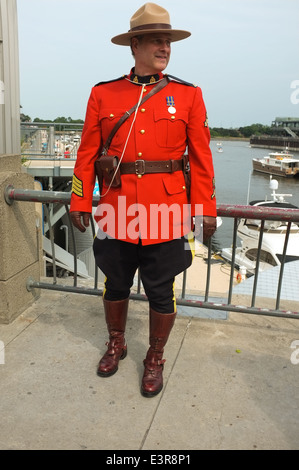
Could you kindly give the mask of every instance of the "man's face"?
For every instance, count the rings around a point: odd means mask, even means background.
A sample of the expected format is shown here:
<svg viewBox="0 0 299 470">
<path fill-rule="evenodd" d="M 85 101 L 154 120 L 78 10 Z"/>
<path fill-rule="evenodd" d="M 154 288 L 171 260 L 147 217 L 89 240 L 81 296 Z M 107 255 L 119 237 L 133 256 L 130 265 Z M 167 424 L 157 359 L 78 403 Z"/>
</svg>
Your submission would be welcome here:
<svg viewBox="0 0 299 470">
<path fill-rule="evenodd" d="M 144 76 L 161 72 L 167 67 L 170 58 L 171 48 L 171 42 L 168 34 L 164 33 L 157 34 L 144 35 L 141 39 L 135 38 L 132 39 L 132 48 L 135 58 L 135 74 Z"/>
</svg>

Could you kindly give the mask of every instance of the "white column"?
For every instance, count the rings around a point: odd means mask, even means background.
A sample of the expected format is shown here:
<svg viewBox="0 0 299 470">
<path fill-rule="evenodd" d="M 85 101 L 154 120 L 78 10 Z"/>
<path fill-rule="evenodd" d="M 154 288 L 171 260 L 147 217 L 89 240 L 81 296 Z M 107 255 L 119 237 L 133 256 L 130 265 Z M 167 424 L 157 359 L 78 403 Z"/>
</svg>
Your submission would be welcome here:
<svg viewBox="0 0 299 470">
<path fill-rule="evenodd" d="M 16 0 L 0 0 L 0 155 L 5 154 L 20 154 L 20 97 L 19 74 L 18 28 L 17 9 Z"/>
</svg>

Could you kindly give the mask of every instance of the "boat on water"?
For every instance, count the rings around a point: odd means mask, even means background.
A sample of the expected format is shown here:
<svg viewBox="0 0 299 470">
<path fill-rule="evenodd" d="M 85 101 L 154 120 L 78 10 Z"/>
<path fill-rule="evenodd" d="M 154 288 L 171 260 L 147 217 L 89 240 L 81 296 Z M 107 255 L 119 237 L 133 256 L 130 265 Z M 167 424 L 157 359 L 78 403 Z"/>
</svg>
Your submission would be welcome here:
<svg viewBox="0 0 299 470">
<path fill-rule="evenodd" d="M 218 153 L 222 153 L 223 152 L 222 143 L 221 142 L 217 142 L 216 146 L 217 144 L 217 151 Z"/>
<path fill-rule="evenodd" d="M 261 227 L 261 220 L 254 220 L 246 218 L 241 218 L 238 223 L 237 234 L 241 241 L 241 246 L 235 248 L 235 266 L 240 269 L 245 268 L 247 274 L 251 275 L 255 274 L 256 264 L 258 253 L 258 246 Z M 259 271 L 264 271 L 275 266 L 280 266 L 282 258 L 287 228 L 287 222 L 266 220 L 264 226 L 261 250 L 259 260 Z M 286 201 L 285 197 L 292 197 L 292 194 L 280 194 L 276 193 L 278 186 L 278 181 L 274 179 L 270 179 L 271 199 L 257 200 L 248 203 L 253 206 L 265 206 L 263 207 L 298 209 L 298 207 Z M 286 254 L 285 262 L 287 262 L 299 260 L 299 223 L 292 223 L 290 230 Z M 232 248 L 223 248 L 220 256 L 231 263 L 233 251 Z"/>
<path fill-rule="evenodd" d="M 264 173 L 270 174 L 276 176 L 287 177 L 292 177 L 299 176 L 299 159 L 293 157 L 295 156 L 285 151 L 281 152 L 272 152 L 267 155 L 261 158 L 253 158 L 252 160 L 253 170 Z"/>
</svg>

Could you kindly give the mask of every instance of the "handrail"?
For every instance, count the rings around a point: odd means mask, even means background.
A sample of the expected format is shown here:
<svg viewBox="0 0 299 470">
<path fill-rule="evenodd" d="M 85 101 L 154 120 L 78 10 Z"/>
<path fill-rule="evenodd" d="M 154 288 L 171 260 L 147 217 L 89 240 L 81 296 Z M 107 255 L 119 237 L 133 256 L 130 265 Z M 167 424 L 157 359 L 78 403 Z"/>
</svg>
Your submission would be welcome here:
<svg viewBox="0 0 299 470">
<path fill-rule="evenodd" d="M 208 264 L 206 288 L 205 296 L 203 301 L 195 300 L 190 300 L 185 298 L 186 277 L 186 271 L 184 274 L 182 292 L 182 296 L 177 299 L 177 304 L 182 306 L 195 307 L 261 315 L 275 316 L 299 319 L 299 311 L 285 311 L 280 309 L 280 297 L 287 245 L 292 222 L 299 222 L 299 209 L 278 208 L 259 206 L 231 205 L 230 204 L 217 204 L 217 215 L 221 217 L 226 217 L 234 219 L 233 238 L 233 245 L 228 298 L 227 303 L 209 302 L 209 280 L 212 254 L 211 241 L 208 244 Z M 265 220 L 274 220 L 287 222 L 287 227 L 284 247 L 281 264 L 277 292 L 275 309 L 255 307 L 257 286 L 258 280 L 258 269 L 256 270 L 250 306 L 231 305 L 232 297 L 233 281 L 238 219 L 243 218 L 257 219 L 261 220 L 261 227 L 258 245 L 258 255 L 257 268 L 260 254 Z M 71 196 L 70 192 L 47 191 L 31 190 L 19 188 L 14 188 L 11 184 L 5 188 L 4 195 L 5 200 L 10 206 L 15 201 L 37 202 L 45 204 L 53 204 L 64 205 L 66 210 L 67 216 L 69 217 L 68 205 L 70 204 Z M 55 276 L 53 284 L 42 282 L 38 282 L 32 279 L 28 279 L 27 284 L 27 289 L 39 288 L 94 295 L 102 295 L 103 291 L 97 287 L 97 276 L 95 276 L 94 288 L 81 287 L 77 285 L 77 267 L 76 263 L 77 257 L 74 252 L 74 269 L 75 273 L 73 286 L 69 286 L 58 284 Z M 140 293 L 140 281 L 138 284 L 138 291 L 136 294 L 132 293 L 130 297 L 136 300 L 146 300 L 146 296 Z M 93 206 L 96 207 L 99 200 L 99 196 L 93 196 Z M 91 218 L 93 235 L 95 235 L 95 229 Z M 75 245 L 75 240 L 72 232 L 74 247 Z"/>
<path fill-rule="evenodd" d="M 240 218 L 248 218 L 264 220 L 290 221 L 299 222 L 299 209 L 280 208 L 260 206 L 237 205 L 225 204 L 217 204 L 217 215 L 221 217 Z M 15 200 L 20 201 L 63 204 L 69 204 L 71 199 L 71 193 L 59 191 L 35 190 L 16 188 L 12 185 L 8 185 L 5 189 L 4 194 L 6 202 L 10 204 Z M 93 205 L 95 208 L 98 204 L 99 196 L 93 196 Z"/>
</svg>

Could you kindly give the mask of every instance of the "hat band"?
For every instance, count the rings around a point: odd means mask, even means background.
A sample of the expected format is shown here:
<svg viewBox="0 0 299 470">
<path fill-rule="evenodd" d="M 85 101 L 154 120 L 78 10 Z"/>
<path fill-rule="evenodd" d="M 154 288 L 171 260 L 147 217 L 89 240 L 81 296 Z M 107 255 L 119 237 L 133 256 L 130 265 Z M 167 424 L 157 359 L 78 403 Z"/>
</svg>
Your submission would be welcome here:
<svg viewBox="0 0 299 470">
<path fill-rule="evenodd" d="M 157 23 L 153 23 L 151 24 L 147 24 L 135 27 L 130 30 L 129 31 L 129 32 L 146 30 L 151 29 L 172 29 L 170 24 Z"/>
</svg>

